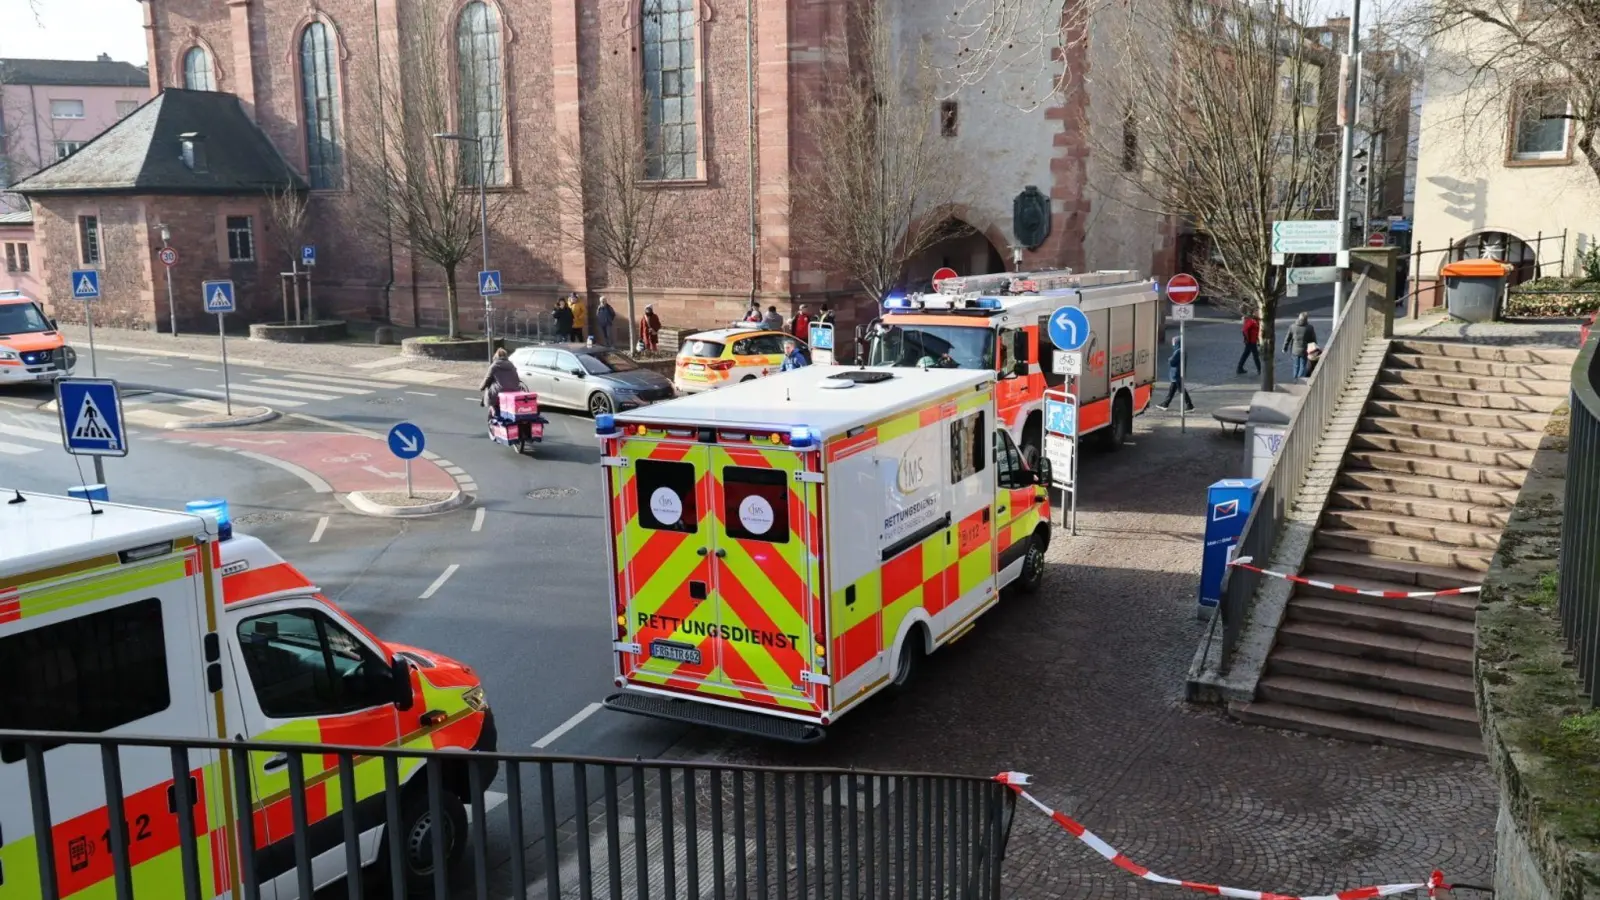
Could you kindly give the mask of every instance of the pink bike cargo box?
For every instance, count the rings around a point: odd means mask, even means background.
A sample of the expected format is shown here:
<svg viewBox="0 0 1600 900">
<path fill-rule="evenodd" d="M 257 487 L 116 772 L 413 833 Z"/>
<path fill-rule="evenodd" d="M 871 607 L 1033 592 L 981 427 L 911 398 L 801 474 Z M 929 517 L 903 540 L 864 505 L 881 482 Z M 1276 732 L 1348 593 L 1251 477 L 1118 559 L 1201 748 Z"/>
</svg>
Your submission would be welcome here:
<svg viewBox="0 0 1600 900">
<path fill-rule="evenodd" d="M 507 392 L 499 395 L 500 408 L 503 413 L 510 415 L 526 415 L 537 414 L 539 411 L 536 392 Z"/>
</svg>

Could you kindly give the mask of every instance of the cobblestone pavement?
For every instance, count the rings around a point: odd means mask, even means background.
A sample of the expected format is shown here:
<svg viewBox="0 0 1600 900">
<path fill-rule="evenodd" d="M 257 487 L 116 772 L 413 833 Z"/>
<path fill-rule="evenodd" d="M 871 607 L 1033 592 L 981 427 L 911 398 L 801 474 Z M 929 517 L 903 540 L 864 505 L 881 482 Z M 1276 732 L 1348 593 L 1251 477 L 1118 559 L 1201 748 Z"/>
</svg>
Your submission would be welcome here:
<svg viewBox="0 0 1600 900">
<path fill-rule="evenodd" d="M 1204 629 L 1196 620 L 1194 594 L 1201 547 L 1204 486 L 1238 472 L 1243 441 L 1206 426 L 1181 435 L 1174 416 L 1141 416 L 1133 442 L 1117 454 L 1086 454 L 1077 538 L 1057 530 L 1045 589 L 1038 596 L 1005 600 L 966 637 L 931 658 L 915 688 L 901 699 L 877 700 L 845 717 L 820 747 L 795 749 L 741 740 L 715 741 L 698 751 L 741 762 L 988 773 L 1014 769 L 1035 775 L 1037 797 L 1080 821 L 1136 861 L 1164 875 L 1249 889 L 1316 893 L 1380 882 L 1422 881 L 1434 867 L 1463 884 L 1488 884 L 1492 871 L 1497 792 L 1483 763 L 1242 726 L 1182 700 L 1184 674 Z M 1039 814 L 1020 808 L 1006 866 L 1007 896 L 1022 898 L 1155 898 L 1185 896 L 1181 890 L 1142 883 L 1110 865 Z M 1234 330 L 1217 325 L 1190 328 L 1194 346 L 1236 347 Z M 1195 398 L 1220 396 L 1238 389 L 1220 387 Z"/>
</svg>

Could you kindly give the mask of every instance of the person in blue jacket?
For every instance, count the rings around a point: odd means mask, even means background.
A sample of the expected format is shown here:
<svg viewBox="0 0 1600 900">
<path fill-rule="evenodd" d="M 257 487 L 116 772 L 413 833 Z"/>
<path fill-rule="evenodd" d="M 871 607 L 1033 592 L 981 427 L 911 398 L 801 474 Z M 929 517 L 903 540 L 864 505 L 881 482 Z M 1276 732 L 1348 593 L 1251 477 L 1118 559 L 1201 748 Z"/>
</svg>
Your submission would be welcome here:
<svg viewBox="0 0 1600 900">
<path fill-rule="evenodd" d="M 1195 408 L 1183 382 L 1183 349 L 1181 338 L 1175 336 L 1172 340 L 1173 350 L 1169 357 L 1169 392 L 1164 403 L 1160 404 L 1157 408 L 1164 411 L 1170 408 L 1175 396 L 1181 392 L 1185 411 L 1192 412 Z"/>
<path fill-rule="evenodd" d="M 797 342 L 793 339 L 783 340 L 784 358 L 780 371 L 787 371 L 804 367 L 810 364 L 803 351 L 799 349 Z"/>
</svg>

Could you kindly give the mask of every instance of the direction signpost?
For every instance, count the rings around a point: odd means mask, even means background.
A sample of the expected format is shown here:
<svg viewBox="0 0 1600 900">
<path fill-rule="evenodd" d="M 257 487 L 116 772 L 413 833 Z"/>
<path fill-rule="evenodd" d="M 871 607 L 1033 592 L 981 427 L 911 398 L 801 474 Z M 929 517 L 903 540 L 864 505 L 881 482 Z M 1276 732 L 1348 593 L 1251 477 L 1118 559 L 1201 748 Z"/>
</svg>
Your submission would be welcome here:
<svg viewBox="0 0 1600 900">
<path fill-rule="evenodd" d="M 100 298 L 99 271 L 92 269 L 76 270 L 71 272 L 72 298 L 85 301 L 85 318 L 87 327 L 91 361 L 91 373 L 97 376 L 97 361 L 95 351 L 93 317 L 92 310 L 93 302 Z"/>
<path fill-rule="evenodd" d="M 1339 222 L 1334 220 L 1315 220 L 1311 221 L 1281 220 L 1273 222 L 1271 236 L 1271 252 L 1286 254 L 1331 254 L 1339 251 Z"/>
<path fill-rule="evenodd" d="M 1187 346 L 1185 335 L 1185 323 L 1194 318 L 1193 305 L 1199 294 L 1199 286 L 1196 277 L 1186 273 L 1178 273 L 1168 280 L 1167 291 L 1169 301 L 1173 304 L 1174 316 L 1180 327 L 1179 342 L 1181 349 L 1179 360 L 1179 380 L 1183 387 L 1181 399 L 1184 401 L 1180 407 L 1180 433 L 1186 433 L 1186 418 L 1188 410 L 1186 375 Z"/>
<path fill-rule="evenodd" d="M 224 379 L 225 405 L 228 415 L 232 416 L 231 399 L 231 384 L 229 375 L 224 318 L 227 313 L 235 312 L 236 308 L 234 284 L 231 280 L 203 281 L 202 290 L 204 307 L 206 311 L 217 315 L 221 353 L 222 372 Z"/>
<path fill-rule="evenodd" d="M 1300 267 L 1287 269 L 1287 276 L 1286 283 L 1291 286 L 1308 284 L 1329 283 L 1337 281 L 1339 276 L 1339 270 L 1337 266 L 1323 266 L 1319 267 Z"/>
<path fill-rule="evenodd" d="M 425 437 L 420 427 L 408 422 L 402 422 L 392 427 L 388 434 L 387 439 L 389 448 L 394 455 L 405 462 L 406 487 L 408 499 L 414 497 L 411 461 L 425 451 Z"/>
<path fill-rule="evenodd" d="M 1078 457 L 1078 435 L 1077 408 L 1078 380 L 1082 363 L 1081 351 L 1090 341 L 1093 332 L 1087 316 L 1077 306 L 1061 306 L 1051 313 L 1047 327 L 1048 336 L 1058 351 L 1053 368 L 1059 367 L 1062 374 L 1071 375 L 1071 392 L 1056 390 L 1046 392 L 1044 457 L 1051 460 L 1053 482 L 1070 499 L 1062 514 L 1073 536 L 1076 532 L 1076 461 Z"/>
<path fill-rule="evenodd" d="M 102 456 L 126 457 L 128 450 L 124 418 L 117 383 L 110 379 L 61 378 L 55 382 L 56 399 L 64 449 L 71 455 L 93 457 L 96 485 L 86 487 L 85 496 L 91 496 L 105 489 Z"/>
</svg>

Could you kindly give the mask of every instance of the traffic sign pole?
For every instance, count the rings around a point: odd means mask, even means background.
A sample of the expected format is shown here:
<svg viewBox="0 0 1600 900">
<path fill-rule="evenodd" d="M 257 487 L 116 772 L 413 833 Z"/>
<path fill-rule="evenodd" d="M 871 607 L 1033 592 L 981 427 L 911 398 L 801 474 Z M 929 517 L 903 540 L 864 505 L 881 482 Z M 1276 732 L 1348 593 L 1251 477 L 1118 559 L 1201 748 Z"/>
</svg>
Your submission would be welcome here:
<svg viewBox="0 0 1600 900">
<path fill-rule="evenodd" d="M 231 383 L 229 375 L 229 371 L 224 322 L 225 313 L 218 313 L 217 318 L 219 330 L 219 336 L 221 347 L 221 358 L 222 374 L 224 379 L 225 405 L 228 416 L 232 416 L 231 397 Z"/>
<path fill-rule="evenodd" d="M 232 416 L 231 393 L 225 329 L 225 315 L 236 310 L 236 298 L 234 285 L 231 280 L 202 282 L 203 308 L 217 315 L 219 339 L 221 347 L 222 372 L 224 379 L 225 405 L 228 415 Z"/>
<path fill-rule="evenodd" d="M 392 427 L 387 436 L 388 447 L 395 456 L 403 460 L 405 467 L 406 486 L 408 499 L 414 497 L 411 460 L 424 453 L 426 444 L 425 436 L 421 429 L 412 423 L 402 422 Z"/>
</svg>

